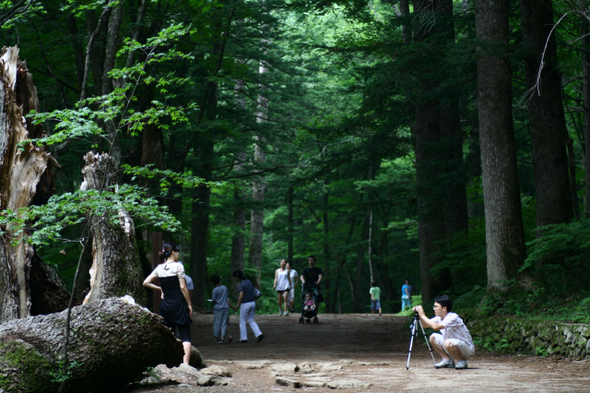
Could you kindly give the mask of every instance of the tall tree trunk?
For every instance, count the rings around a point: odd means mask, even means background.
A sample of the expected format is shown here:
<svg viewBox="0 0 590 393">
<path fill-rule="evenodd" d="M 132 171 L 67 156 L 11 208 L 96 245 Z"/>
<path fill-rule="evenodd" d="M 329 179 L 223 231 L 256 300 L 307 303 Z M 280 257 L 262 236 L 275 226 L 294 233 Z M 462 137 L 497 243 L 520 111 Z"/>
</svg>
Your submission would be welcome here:
<svg viewBox="0 0 590 393">
<path fill-rule="evenodd" d="M 0 50 L 0 210 L 4 211 L 8 209 L 15 212 L 28 207 L 33 203 L 44 205 L 53 192 L 53 178 L 48 168 L 52 164 L 58 166 L 57 162 L 41 147 L 30 144 L 25 145 L 21 151 L 19 143 L 27 139 L 41 137 L 43 132 L 42 127 L 24 120 L 31 110 L 39 111 L 39 103 L 32 77 L 25 64 L 18 59 L 19 50 L 16 46 Z M 12 225 L 6 225 L 0 243 L 0 322 L 16 318 L 26 318 L 34 309 L 49 312 L 60 311 L 67 303 L 67 292 L 58 285 L 54 285 L 48 275 L 48 271 L 37 255 L 33 246 L 22 241 L 23 233 Z M 48 299 L 43 292 L 52 292 L 55 299 L 61 296 L 63 303 L 56 309 L 50 304 L 33 304 L 33 302 L 44 302 Z M 36 299 L 32 293 L 40 294 Z"/>
<path fill-rule="evenodd" d="M 368 248 L 367 252 L 368 256 L 369 274 L 369 280 L 372 287 L 372 283 L 375 279 L 374 275 L 373 262 L 372 256 L 373 254 L 372 246 L 373 236 L 373 229 L 372 231 L 373 223 L 373 212 L 372 208 L 369 212 L 369 224 L 368 245 L 367 249 Z"/>
<path fill-rule="evenodd" d="M 153 165 L 154 169 L 164 169 L 164 148 L 162 134 L 160 128 L 155 125 L 145 124 L 142 136 L 142 147 L 141 166 Z M 151 267 L 154 268 L 160 263 L 159 258 L 159 251 L 162 250 L 162 232 L 150 232 L 146 231 L 143 236 L 145 241 L 152 244 L 152 250 L 145 255 L 151 263 Z M 152 303 L 154 312 L 158 312 L 161 299 L 157 291 L 151 291 Z M 152 181 L 146 179 L 141 186 L 149 187 L 154 185 Z"/>
<path fill-rule="evenodd" d="M 323 273 L 324 273 L 321 284 L 323 295 L 325 299 L 329 297 L 332 279 L 331 278 L 331 268 L 332 264 L 331 255 L 331 244 L 329 240 L 331 236 L 330 229 L 331 231 L 329 216 L 328 206 L 330 206 L 329 202 L 330 198 L 329 192 L 325 192 L 323 196 L 324 197 L 323 230 L 323 248 L 324 264 L 322 268 Z M 331 312 L 334 310 L 330 308 L 330 303 L 324 300 L 327 307 L 327 312 Z"/>
<path fill-rule="evenodd" d="M 294 266 L 294 260 L 293 262 L 294 252 L 294 192 L 293 185 L 290 185 L 288 189 L 287 203 L 288 207 L 288 222 L 287 226 L 288 232 L 288 254 L 287 259 L 291 264 L 291 266 Z"/>
<path fill-rule="evenodd" d="M 238 182 L 234 187 L 233 197 L 234 201 L 233 205 L 234 209 L 233 215 L 234 233 L 232 237 L 232 244 L 230 264 L 230 273 L 236 270 L 244 270 L 246 238 L 246 217 L 247 213 L 244 201 L 245 198 L 243 189 L 244 183 L 238 180 Z M 245 113 L 246 108 L 245 89 L 246 87 L 243 79 L 238 79 L 234 88 L 236 95 L 236 105 L 242 113 Z M 240 149 L 236 154 L 234 161 L 235 170 L 238 174 L 244 169 L 247 159 L 247 154 L 245 149 Z M 239 293 L 238 289 L 240 284 L 233 280 L 229 280 L 228 284 L 232 297 L 237 298 Z M 244 23 L 241 19 L 238 24 Z M 242 119 L 242 116 L 237 117 Z"/>
<path fill-rule="evenodd" d="M 340 288 L 341 282 L 342 263 L 343 265 L 342 256 L 340 253 L 336 253 L 335 264 L 335 273 L 334 284 L 332 292 L 335 295 L 331 297 L 329 303 L 331 312 L 341 313 L 342 309 L 341 298 L 341 292 Z"/>
<path fill-rule="evenodd" d="M 231 272 L 244 269 L 245 248 L 246 210 L 243 205 L 243 196 L 240 189 L 237 186 L 234 190 L 234 227 L 236 232 L 232 238 L 232 247 L 230 268 Z M 237 298 L 238 292 L 238 283 L 232 279 L 229 284 L 233 296 Z"/>
<path fill-rule="evenodd" d="M 418 233 L 421 279 L 423 303 L 429 303 L 439 292 L 447 288 L 449 284 L 431 274 L 431 269 L 440 262 L 436 254 L 440 248 L 440 242 L 444 237 L 444 211 L 441 201 L 436 192 L 438 185 L 436 181 L 439 177 L 438 147 L 440 139 L 440 126 L 436 101 L 429 100 L 416 106 L 415 146 L 417 182 L 418 222 Z"/>
<path fill-rule="evenodd" d="M 142 283 L 144 277 L 140 259 L 136 245 L 134 224 L 132 219 L 125 210 L 118 209 L 119 221 L 118 225 L 114 225 L 110 221 L 111 212 L 102 215 L 89 217 L 93 241 L 92 245 L 93 257 L 93 262 L 91 270 L 91 288 L 84 302 L 116 296 L 131 295 L 139 304 L 146 305 L 146 295 Z M 112 191 L 116 185 L 116 170 L 115 161 L 106 154 L 96 154 L 89 152 L 84 157 L 86 164 L 83 170 L 84 180 L 80 190 Z"/>
<path fill-rule="evenodd" d="M 217 132 L 214 125 L 218 113 L 219 87 L 214 77 L 221 69 L 223 62 L 225 46 L 234 9 L 231 9 L 227 30 L 222 39 L 214 44 L 211 53 L 217 60 L 215 68 L 206 82 L 201 102 L 201 109 L 198 115 L 197 125 L 205 128 L 205 132 L 197 134 L 202 138 L 195 149 L 199 158 L 200 164 L 196 174 L 206 181 L 211 181 L 213 177 L 213 169 L 215 157 L 215 136 Z M 193 299 L 196 304 L 203 307 L 207 298 L 206 290 L 208 282 L 208 273 L 207 262 L 210 204 L 211 189 L 207 185 L 203 184 L 198 187 L 192 207 L 193 217 L 191 221 L 191 264 L 195 289 L 193 293 Z M 188 157 L 189 150 L 195 147 L 191 140 L 186 146 L 183 161 Z M 205 118 L 206 123 L 201 124 Z"/>
<path fill-rule="evenodd" d="M 583 74 L 582 73 L 583 111 L 583 124 L 584 146 L 585 191 L 584 217 L 590 217 L 590 24 L 585 14 L 580 17 L 581 55 Z M 586 9 L 587 5 L 587 0 L 579 0 L 580 9 Z"/>
<path fill-rule="evenodd" d="M 412 38 L 412 30 L 411 25 L 409 22 L 410 9 L 409 5 L 411 0 L 400 0 L 399 4 L 399 8 L 397 11 L 398 16 L 405 19 L 402 24 L 403 42 L 407 43 L 411 42 Z"/>
<path fill-rule="evenodd" d="M 439 75 L 434 75 L 429 68 L 422 68 L 420 72 L 421 86 L 420 97 L 416 105 L 416 121 L 413 130 L 415 140 L 418 210 L 418 232 L 423 302 L 428 303 L 440 292 L 450 287 L 452 283 L 450 270 L 446 269 L 441 276 L 432 276 L 431 269 L 441 261 L 436 255 L 445 236 L 448 213 L 449 209 L 460 195 L 451 194 L 459 187 L 455 185 L 448 187 L 449 182 L 457 182 L 450 172 L 455 171 L 458 167 L 445 164 L 455 156 L 456 145 L 452 144 L 449 136 L 457 133 L 458 124 L 454 120 L 458 110 L 452 105 L 443 106 L 441 98 L 436 93 L 442 82 Z M 453 42 L 452 5 L 451 0 L 414 0 L 415 27 L 414 40 L 426 43 L 431 55 L 440 62 L 446 55 L 444 48 L 449 42 Z M 445 184 L 444 190 L 441 184 Z"/>
<path fill-rule="evenodd" d="M 264 175 L 258 175 L 252 186 L 252 198 L 255 205 L 251 215 L 251 235 L 249 253 L 249 260 L 251 265 L 256 271 L 255 285 L 260 288 L 260 280 L 262 261 L 262 245 L 264 224 L 263 226 L 264 214 L 263 205 L 265 197 L 266 179 Z M 266 161 L 266 154 L 264 149 L 265 141 L 264 137 L 258 135 L 255 138 L 255 154 L 254 159 L 257 165 L 263 165 Z M 258 95 L 258 111 L 256 119 L 257 123 L 262 123 L 268 120 L 268 99 L 262 93 Z M 268 68 L 262 60 L 259 67 L 259 73 L 262 79 L 264 74 L 268 73 Z"/>
<path fill-rule="evenodd" d="M 264 212 L 262 206 L 265 196 L 265 183 L 264 176 L 261 176 L 261 179 L 253 182 L 252 189 L 252 198 L 255 205 L 251 213 L 251 222 L 250 231 L 251 233 L 249 249 L 249 258 L 250 266 L 256 270 L 255 284 L 259 289 L 260 285 L 260 280 L 262 261 L 262 249 Z M 260 157 L 264 155 L 261 147 L 258 145 L 256 146 L 255 161 L 263 160 L 265 159 Z"/>
<path fill-rule="evenodd" d="M 448 104 L 443 104 L 440 113 L 441 141 L 441 150 L 448 157 L 443 161 L 445 169 L 444 182 L 447 186 L 441 198 L 444 202 L 444 231 L 447 242 L 452 241 L 458 236 L 467 234 L 469 225 L 466 186 L 466 172 L 464 163 L 463 150 L 464 134 L 460 125 L 458 97 L 451 97 Z M 450 274 L 453 283 L 459 283 L 463 281 L 464 270 L 458 270 L 451 267 Z"/>
<path fill-rule="evenodd" d="M 72 14 L 67 17 L 67 27 L 70 34 L 71 38 L 70 38 L 74 55 L 75 64 L 76 68 L 77 84 L 77 89 L 81 90 L 83 81 L 84 71 L 84 49 L 79 36 L 79 32 L 76 20 L 76 17 Z"/>
<path fill-rule="evenodd" d="M 112 7 L 110 17 L 108 22 L 107 39 L 107 44 L 105 54 L 105 59 L 103 68 L 102 85 L 102 95 L 107 95 L 114 91 L 113 80 L 108 74 L 114 68 L 116 56 L 119 44 L 119 36 L 122 20 L 122 5 L 123 1 L 116 3 L 111 0 L 108 5 Z M 109 141 L 109 154 L 114 159 L 117 169 L 120 165 L 121 159 L 121 148 L 119 139 L 117 126 L 110 120 L 105 123 L 105 128 Z"/>
<path fill-rule="evenodd" d="M 468 230 L 468 220 L 466 186 L 466 174 L 463 149 L 465 134 L 461 128 L 460 119 L 459 90 L 455 94 L 451 94 L 441 103 L 439 116 L 441 137 L 439 148 L 442 153 L 445 170 L 444 177 L 447 186 L 443 196 L 445 207 L 444 211 L 445 233 L 448 238 Z M 449 41 L 454 42 L 453 29 L 446 35 Z"/>
<path fill-rule="evenodd" d="M 195 288 L 193 292 L 193 302 L 200 307 L 204 307 L 207 297 L 206 290 L 208 282 L 207 251 L 209 224 L 209 212 L 211 188 L 207 185 L 199 185 L 196 191 L 196 195 L 193 201 L 193 218 L 191 224 L 191 258 L 193 259 L 192 272 L 193 283 Z"/>
<path fill-rule="evenodd" d="M 477 49 L 478 99 L 478 109 L 486 232 L 488 289 L 497 289 L 502 288 L 504 280 L 514 278 L 525 257 L 524 233 L 519 190 L 513 125 L 512 120 L 511 79 L 508 44 L 509 30 L 509 0 L 476 0 L 476 31 L 480 44 Z"/>
<path fill-rule="evenodd" d="M 526 81 L 529 92 L 529 123 L 534 167 L 537 216 L 537 226 L 571 222 L 573 217 L 572 196 L 570 191 L 566 145 L 567 130 L 562 99 L 561 75 L 558 68 L 555 36 L 550 34 L 554 22 L 552 0 L 520 0 L 521 22 L 526 70 Z"/>
<path fill-rule="evenodd" d="M 193 198 L 191 228 L 191 265 L 195 289 L 193 293 L 193 302 L 200 307 L 204 307 L 207 297 L 206 290 L 208 283 L 208 270 L 207 263 L 210 204 L 211 188 L 206 184 L 201 184 L 197 188 Z M 213 176 L 213 164 L 215 156 L 214 149 L 215 145 L 214 138 L 215 131 L 212 126 L 213 122 L 217 115 L 218 99 L 218 84 L 208 81 L 206 87 L 206 93 L 202 109 L 203 116 L 207 119 L 206 127 L 211 127 L 208 133 L 204 134 L 195 150 L 200 162 L 197 175 L 206 181 L 210 181 Z M 213 53 L 219 53 L 218 48 L 214 48 Z"/>
</svg>

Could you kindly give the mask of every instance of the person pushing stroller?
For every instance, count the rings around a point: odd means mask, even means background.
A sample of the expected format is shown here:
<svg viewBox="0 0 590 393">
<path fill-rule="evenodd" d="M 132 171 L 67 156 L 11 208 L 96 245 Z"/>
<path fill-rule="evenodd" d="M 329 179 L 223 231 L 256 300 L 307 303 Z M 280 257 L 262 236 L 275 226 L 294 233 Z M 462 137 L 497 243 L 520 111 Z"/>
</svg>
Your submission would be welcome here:
<svg viewBox="0 0 590 393">
<path fill-rule="evenodd" d="M 301 276 L 302 288 L 302 301 L 303 303 L 302 312 L 299 323 L 310 322 L 312 317 L 314 323 L 318 323 L 317 315 L 318 305 L 323 300 L 323 296 L 321 294 L 321 286 L 320 286 L 323 276 L 323 272 L 321 268 L 315 266 L 316 264 L 316 257 L 312 255 L 308 257 L 309 267 L 305 268 Z M 313 309 L 310 307 L 306 307 L 307 300 L 308 296 L 312 300 L 314 305 Z"/>
<path fill-rule="evenodd" d="M 323 272 L 321 268 L 315 266 L 316 264 L 316 257 L 312 255 L 308 257 L 309 267 L 305 268 L 301 276 L 301 280 L 303 287 L 316 287 L 320 291 L 320 286 L 323 276 Z"/>
</svg>

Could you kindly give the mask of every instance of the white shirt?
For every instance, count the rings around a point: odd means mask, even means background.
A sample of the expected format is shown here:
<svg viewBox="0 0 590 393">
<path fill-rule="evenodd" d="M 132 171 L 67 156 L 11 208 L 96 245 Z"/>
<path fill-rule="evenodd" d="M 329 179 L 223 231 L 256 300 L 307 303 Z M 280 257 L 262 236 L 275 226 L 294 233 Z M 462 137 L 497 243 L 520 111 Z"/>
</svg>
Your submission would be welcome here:
<svg viewBox="0 0 590 393">
<path fill-rule="evenodd" d="M 470 347 L 474 349 L 474 345 L 470 334 L 462 319 L 455 313 L 449 312 L 442 320 L 440 316 L 436 316 L 431 319 L 434 323 L 439 323 L 443 325 L 445 329 L 441 329 L 440 332 L 445 340 L 448 339 L 458 339 L 464 341 L 468 343 Z"/>
<path fill-rule="evenodd" d="M 276 290 L 279 291 L 284 291 L 290 289 L 290 281 L 287 275 L 288 271 L 286 270 L 277 269 L 276 274 L 277 272 L 277 277 Z"/>
<path fill-rule="evenodd" d="M 176 262 L 169 262 L 163 263 L 158 265 L 154 270 L 155 274 L 159 277 L 167 277 L 178 276 L 178 278 L 185 278 L 185 272 L 182 263 Z"/>
<path fill-rule="evenodd" d="M 294 289 L 294 284 L 295 280 L 294 280 L 298 275 L 297 271 L 293 269 L 291 269 L 290 272 L 290 288 L 293 289 Z"/>
</svg>

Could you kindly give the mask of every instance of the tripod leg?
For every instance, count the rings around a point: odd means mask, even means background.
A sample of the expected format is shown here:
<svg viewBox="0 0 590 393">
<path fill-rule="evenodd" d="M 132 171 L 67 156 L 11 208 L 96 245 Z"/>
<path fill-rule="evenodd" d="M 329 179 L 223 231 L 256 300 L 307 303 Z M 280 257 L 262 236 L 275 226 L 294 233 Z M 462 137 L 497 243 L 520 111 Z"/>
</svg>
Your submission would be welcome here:
<svg viewBox="0 0 590 393">
<path fill-rule="evenodd" d="M 415 319 L 412 325 L 412 330 L 410 343 L 407 361 L 406 366 L 407 371 L 409 368 L 409 366 L 411 355 L 413 345 L 414 337 L 417 336 L 418 331 L 417 330 L 416 320 Z"/>
<path fill-rule="evenodd" d="M 433 361 L 433 365 L 437 364 L 434 356 L 433 351 L 431 347 L 428 339 L 426 335 L 422 324 L 421 321 L 417 320 L 420 325 L 421 330 L 429 351 L 431 355 Z"/>
</svg>

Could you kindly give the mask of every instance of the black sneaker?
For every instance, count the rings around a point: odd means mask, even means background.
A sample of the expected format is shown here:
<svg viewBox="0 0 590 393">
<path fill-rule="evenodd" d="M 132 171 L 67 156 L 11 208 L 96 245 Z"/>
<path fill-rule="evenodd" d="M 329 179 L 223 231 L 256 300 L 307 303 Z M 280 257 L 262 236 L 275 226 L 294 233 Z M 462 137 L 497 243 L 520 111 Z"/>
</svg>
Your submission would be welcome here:
<svg viewBox="0 0 590 393">
<path fill-rule="evenodd" d="M 257 337 L 257 341 L 260 342 L 264 339 L 264 335 L 262 334 Z"/>
</svg>

